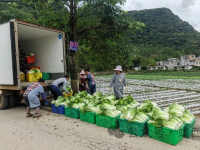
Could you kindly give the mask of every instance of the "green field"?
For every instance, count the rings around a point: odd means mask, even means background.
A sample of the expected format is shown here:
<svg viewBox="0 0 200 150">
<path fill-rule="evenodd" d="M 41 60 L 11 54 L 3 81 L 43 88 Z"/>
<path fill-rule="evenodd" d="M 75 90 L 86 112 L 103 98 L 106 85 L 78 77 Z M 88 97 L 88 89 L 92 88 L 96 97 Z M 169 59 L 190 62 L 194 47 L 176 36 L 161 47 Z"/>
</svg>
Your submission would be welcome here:
<svg viewBox="0 0 200 150">
<path fill-rule="evenodd" d="M 148 80 L 152 80 L 169 79 L 200 79 L 200 72 L 160 72 L 156 73 L 143 73 L 131 74 L 127 74 L 126 77 L 128 79 L 137 79 Z M 102 77 L 107 77 L 111 78 L 113 76 L 111 75 L 105 75 Z"/>
</svg>

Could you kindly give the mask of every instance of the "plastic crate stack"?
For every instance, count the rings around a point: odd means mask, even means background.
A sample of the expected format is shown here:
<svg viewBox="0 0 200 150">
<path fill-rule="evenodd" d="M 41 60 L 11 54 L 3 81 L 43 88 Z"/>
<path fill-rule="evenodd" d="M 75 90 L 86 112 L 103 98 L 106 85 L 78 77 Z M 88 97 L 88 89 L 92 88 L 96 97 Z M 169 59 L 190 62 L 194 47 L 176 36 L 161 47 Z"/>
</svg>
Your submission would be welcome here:
<svg viewBox="0 0 200 150">
<path fill-rule="evenodd" d="M 54 104 L 52 104 L 52 109 L 54 113 L 59 113 L 59 108 L 63 110 L 62 114 L 65 114 L 66 117 L 70 117 L 72 118 L 79 119 L 82 121 L 87 122 L 93 124 L 97 124 L 97 126 L 115 130 L 115 129 L 120 128 L 120 131 L 132 135 L 140 136 L 141 137 L 147 134 L 148 132 L 149 137 L 175 146 L 176 145 L 181 141 L 182 141 L 183 137 L 189 138 L 192 135 L 195 121 L 195 119 L 189 124 L 184 124 L 183 126 L 176 130 L 171 129 L 164 127 L 156 127 L 152 124 L 148 123 L 149 120 L 146 121 L 141 123 L 137 122 L 130 122 L 124 119 L 121 119 L 120 116 L 114 117 L 106 116 L 97 114 L 90 112 L 81 113 L 79 109 L 73 108 L 68 107 L 66 108 L 60 106 L 56 108 Z"/>
</svg>

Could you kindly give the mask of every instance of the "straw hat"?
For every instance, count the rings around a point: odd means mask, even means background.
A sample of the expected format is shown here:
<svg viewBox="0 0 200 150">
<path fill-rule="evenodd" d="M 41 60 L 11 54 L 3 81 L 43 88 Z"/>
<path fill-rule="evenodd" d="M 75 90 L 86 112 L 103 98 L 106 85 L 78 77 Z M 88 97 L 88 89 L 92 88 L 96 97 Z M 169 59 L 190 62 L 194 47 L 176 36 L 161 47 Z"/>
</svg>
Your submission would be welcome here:
<svg viewBox="0 0 200 150">
<path fill-rule="evenodd" d="M 122 67 L 120 65 L 116 66 L 117 67 L 113 70 L 117 70 L 122 71 Z"/>
<path fill-rule="evenodd" d="M 83 69 L 80 73 L 81 75 L 85 75 L 85 73 Z"/>
</svg>

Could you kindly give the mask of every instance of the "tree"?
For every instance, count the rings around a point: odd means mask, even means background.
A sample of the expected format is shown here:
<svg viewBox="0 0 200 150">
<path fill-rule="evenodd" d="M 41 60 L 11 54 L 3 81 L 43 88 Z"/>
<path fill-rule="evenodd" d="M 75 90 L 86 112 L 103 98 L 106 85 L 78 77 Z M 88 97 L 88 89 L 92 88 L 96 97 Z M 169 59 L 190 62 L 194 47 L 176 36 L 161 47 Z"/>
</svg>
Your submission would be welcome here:
<svg viewBox="0 0 200 150">
<path fill-rule="evenodd" d="M 54 28 L 66 31 L 67 45 L 71 39 L 72 40 L 78 41 L 81 49 L 80 55 L 81 53 L 89 56 L 82 56 L 71 51 L 67 50 L 69 52 L 70 67 L 70 71 L 72 82 L 72 88 L 76 94 L 78 92 L 77 67 L 77 62 L 81 62 L 74 58 L 79 58 L 83 59 L 87 63 L 91 63 L 98 66 L 98 62 L 103 65 L 95 67 L 100 70 L 104 68 L 109 68 L 118 63 L 123 63 L 121 64 L 126 65 L 127 61 L 129 63 L 132 58 L 133 54 L 129 55 L 130 52 L 134 53 L 135 51 L 132 47 L 130 42 L 125 42 L 127 34 L 133 34 L 135 30 L 141 29 L 144 25 L 144 24 L 136 21 L 132 18 L 128 16 L 126 12 L 121 9 L 118 4 L 122 4 L 125 2 L 122 0 L 111 0 L 107 1 L 101 0 L 86 0 L 83 2 L 68 0 L 61 0 L 57 1 L 53 0 L 23 0 L 25 4 L 32 7 L 32 13 L 34 17 L 31 22 Z M 90 56 L 89 60 L 85 59 Z"/>
<path fill-rule="evenodd" d="M 35 20 L 33 15 L 31 11 L 30 12 L 31 8 L 31 7 L 24 4 L 13 3 L 7 2 L 9 3 L 0 3 L 0 23 L 4 23 L 10 21 L 12 19 L 20 19 L 22 20 L 31 22 Z"/>
</svg>

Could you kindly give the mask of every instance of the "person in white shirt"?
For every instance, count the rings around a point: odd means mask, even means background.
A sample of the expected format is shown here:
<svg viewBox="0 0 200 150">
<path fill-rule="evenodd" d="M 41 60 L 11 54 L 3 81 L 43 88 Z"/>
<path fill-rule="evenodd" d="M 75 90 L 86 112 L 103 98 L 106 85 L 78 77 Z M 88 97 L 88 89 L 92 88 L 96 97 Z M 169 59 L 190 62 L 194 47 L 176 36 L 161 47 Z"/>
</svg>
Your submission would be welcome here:
<svg viewBox="0 0 200 150">
<path fill-rule="evenodd" d="M 52 83 L 49 88 L 50 90 L 54 95 L 54 100 L 57 100 L 58 96 L 63 96 L 63 94 L 59 87 L 62 87 L 63 90 L 69 94 L 71 93 L 67 91 L 66 87 L 68 82 L 67 81 L 69 80 L 69 76 L 67 75 L 66 75 L 62 78 L 60 78 L 52 82 Z"/>
</svg>

